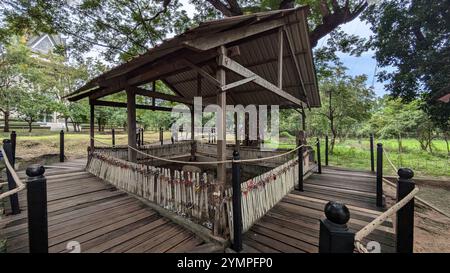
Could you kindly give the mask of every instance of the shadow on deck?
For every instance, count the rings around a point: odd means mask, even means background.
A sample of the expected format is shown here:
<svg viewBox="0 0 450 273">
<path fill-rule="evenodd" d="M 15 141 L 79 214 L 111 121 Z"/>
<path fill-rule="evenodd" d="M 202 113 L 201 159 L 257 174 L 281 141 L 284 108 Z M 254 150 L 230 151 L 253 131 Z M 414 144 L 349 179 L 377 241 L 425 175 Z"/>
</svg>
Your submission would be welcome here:
<svg viewBox="0 0 450 273">
<path fill-rule="evenodd" d="M 86 159 L 46 166 L 48 206 L 49 253 L 68 252 L 66 248 L 68 242 L 73 241 L 80 243 L 81 252 L 183 252 L 193 251 L 204 243 L 191 232 L 172 222 L 133 197 L 115 188 L 90 174 L 85 171 Z M 1 237 L 7 238 L 7 252 L 28 252 L 28 230 L 26 204 L 26 190 L 19 193 L 19 200 L 22 210 L 21 214 L 7 217 L 0 220 L 0 227 Z M 24 180 L 26 175 L 22 171 L 19 175 Z"/>
<path fill-rule="evenodd" d="M 318 253 L 319 233 L 319 219 L 326 217 L 323 212 L 327 201 L 337 201 L 345 203 L 351 212 L 351 219 L 347 226 L 356 233 L 383 212 L 383 209 L 377 208 L 375 204 L 375 176 L 369 173 L 328 168 L 323 168 L 322 174 L 314 174 L 304 181 L 304 192 L 293 191 L 285 197 L 250 229 L 244 236 L 244 252 L 262 252 L 267 253 L 276 252 L 299 253 Z M 370 235 L 364 242 L 373 241 L 379 242 L 383 253 L 394 252 L 395 239 L 392 221 L 387 221 Z"/>
</svg>

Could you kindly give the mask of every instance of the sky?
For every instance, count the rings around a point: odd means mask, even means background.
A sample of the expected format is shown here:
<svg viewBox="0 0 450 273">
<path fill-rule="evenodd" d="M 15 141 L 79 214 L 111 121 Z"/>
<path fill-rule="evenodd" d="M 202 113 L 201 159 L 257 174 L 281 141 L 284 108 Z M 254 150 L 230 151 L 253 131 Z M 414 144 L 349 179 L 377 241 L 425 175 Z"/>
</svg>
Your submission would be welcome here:
<svg viewBox="0 0 450 273">
<path fill-rule="evenodd" d="M 339 57 L 343 63 L 348 69 L 347 73 L 353 76 L 360 75 L 364 74 L 368 76 L 367 83 L 368 86 L 372 86 L 373 83 L 374 90 L 377 96 L 382 96 L 387 93 L 384 88 L 385 83 L 379 83 L 375 77 L 374 81 L 374 76 L 377 62 L 374 58 L 374 51 L 369 51 L 364 53 L 359 57 L 350 56 L 350 55 L 342 53 L 338 53 Z M 369 25 L 356 18 L 356 19 L 346 24 L 341 26 L 344 31 L 349 34 L 354 34 L 366 38 L 367 38 L 374 33 L 371 30 Z M 189 17 L 193 17 L 195 10 L 193 5 L 189 4 L 189 0 L 180 0 Z M 327 37 L 325 37 L 319 41 L 318 46 L 326 44 Z"/>
</svg>

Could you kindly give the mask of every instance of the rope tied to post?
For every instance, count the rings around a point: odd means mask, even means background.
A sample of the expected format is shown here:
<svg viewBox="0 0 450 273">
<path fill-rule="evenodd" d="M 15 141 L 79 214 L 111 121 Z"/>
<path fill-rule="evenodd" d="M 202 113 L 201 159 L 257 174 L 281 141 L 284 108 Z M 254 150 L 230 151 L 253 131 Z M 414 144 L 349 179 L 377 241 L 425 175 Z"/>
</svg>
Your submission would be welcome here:
<svg viewBox="0 0 450 273">
<path fill-rule="evenodd" d="M 17 187 L 13 189 L 0 194 L 0 200 L 17 193 L 25 189 L 25 185 L 21 180 L 15 171 L 14 168 L 9 161 L 8 157 L 3 147 L 4 146 L 0 146 L 0 149 L 1 153 L 5 156 L 3 156 L 5 163 L 5 164 L 11 175 Z"/>
<path fill-rule="evenodd" d="M 127 145 L 127 147 L 136 152 L 140 154 L 150 158 L 167 162 L 172 163 L 180 164 L 199 165 L 223 164 L 230 163 L 245 163 L 258 162 L 278 158 L 291 154 L 297 151 L 301 148 L 306 147 L 314 147 L 311 145 L 300 145 L 295 148 L 284 153 L 272 156 L 262 158 L 246 159 L 241 159 L 237 160 L 233 159 L 229 160 L 222 160 L 214 161 L 198 162 L 184 161 L 171 159 L 160 157 L 146 153 L 134 147 Z M 94 138 L 90 138 L 102 144 L 110 145 L 105 143 Z"/>
</svg>

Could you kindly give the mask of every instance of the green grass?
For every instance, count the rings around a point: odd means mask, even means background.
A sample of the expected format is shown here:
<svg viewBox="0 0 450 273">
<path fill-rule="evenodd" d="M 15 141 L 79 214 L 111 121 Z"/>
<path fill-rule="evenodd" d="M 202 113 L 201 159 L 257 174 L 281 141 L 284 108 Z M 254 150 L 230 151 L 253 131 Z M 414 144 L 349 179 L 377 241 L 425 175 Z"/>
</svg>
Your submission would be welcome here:
<svg viewBox="0 0 450 273">
<path fill-rule="evenodd" d="M 433 154 L 421 150 L 419 141 L 412 139 L 404 139 L 402 144 L 403 146 L 402 153 L 399 153 L 397 140 L 388 139 L 390 140 L 375 140 L 375 161 L 376 159 L 376 143 L 381 142 L 384 148 L 383 167 L 384 173 L 388 175 L 395 175 L 394 169 L 388 161 L 387 156 L 391 159 L 392 163 L 397 167 L 407 167 L 413 169 L 416 177 L 432 177 L 446 179 L 450 179 L 450 158 L 447 152 L 446 144 L 444 140 L 437 140 L 433 141 Z M 333 153 L 329 155 L 329 165 L 350 168 L 360 170 L 370 170 L 370 145 L 369 140 L 348 139 L 344 141 L 337 141 Z M 290 140 L 279 143 L 278 147 L 281 148 L 291 149 L 295 147 L 294 140 Z M 322 164 L 325 164 L 325 142 L 322 138 L 321 143 L 321 152 Z M 308 143 L 315 143 L 315 138 L 311 138 Z"/>
</svg>

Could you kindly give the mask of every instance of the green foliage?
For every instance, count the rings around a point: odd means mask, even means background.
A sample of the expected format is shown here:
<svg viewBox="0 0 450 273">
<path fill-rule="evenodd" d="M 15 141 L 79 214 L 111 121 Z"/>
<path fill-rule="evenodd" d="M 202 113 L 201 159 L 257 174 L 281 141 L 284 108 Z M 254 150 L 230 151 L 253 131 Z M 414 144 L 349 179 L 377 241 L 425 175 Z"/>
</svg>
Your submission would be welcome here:
<svg viewBox="0 0 450 273">
<path fill-rule="evenodd" d="M 449 21 L 450 15 L 450 1 L 436 0 L 383 0 L 377 5 L 371 6 L 364 15 L 364 19 L 372 24 L 372 29 L 375 34 L 373 38 L 373 46 L 376 51 L 376 58 L 381 67 L 395 67 L 393 71 L 382 71 L 378 74 L 379 80 L 391 82 L 386 86 L 394 97 L 400 97 L 409 102 L 419 97 L 428 103 L 421 105 L 431 117 L 434 123 L 445 131 L 450 130 L 450 104 L 438 102 L 436 96 L 440 90 L 448 86 L 448 77 L 450 73 L 450 25 Z"/>
<path fill-rule="evenodd" d="M 94 47 L 102 49 L 106 60 L 110 61 L 127 60 L 134 56 L 141 54 L 163 40 L 166 35 L 172 32 L 182 32 L 188 25 L 188 18 L 186 12 L 180 9 L 181 5 L 177 0 L 166 1 L 148 0 L 119 1 L 113 0 L 83 0 L 79 1 L 5 0 L 3 5 L 6 9 L 2 12 L 6 22 L 3 32 L 9 30 L 16 34 L 22 34 L 28 31 L 35 33 L 57 33 L 67 35 L 71 38 L 68 45 L 69 52 L 74 52 L 73 57 L 80 57 L 82 53 L 89 52 Z"/>
</svg>

